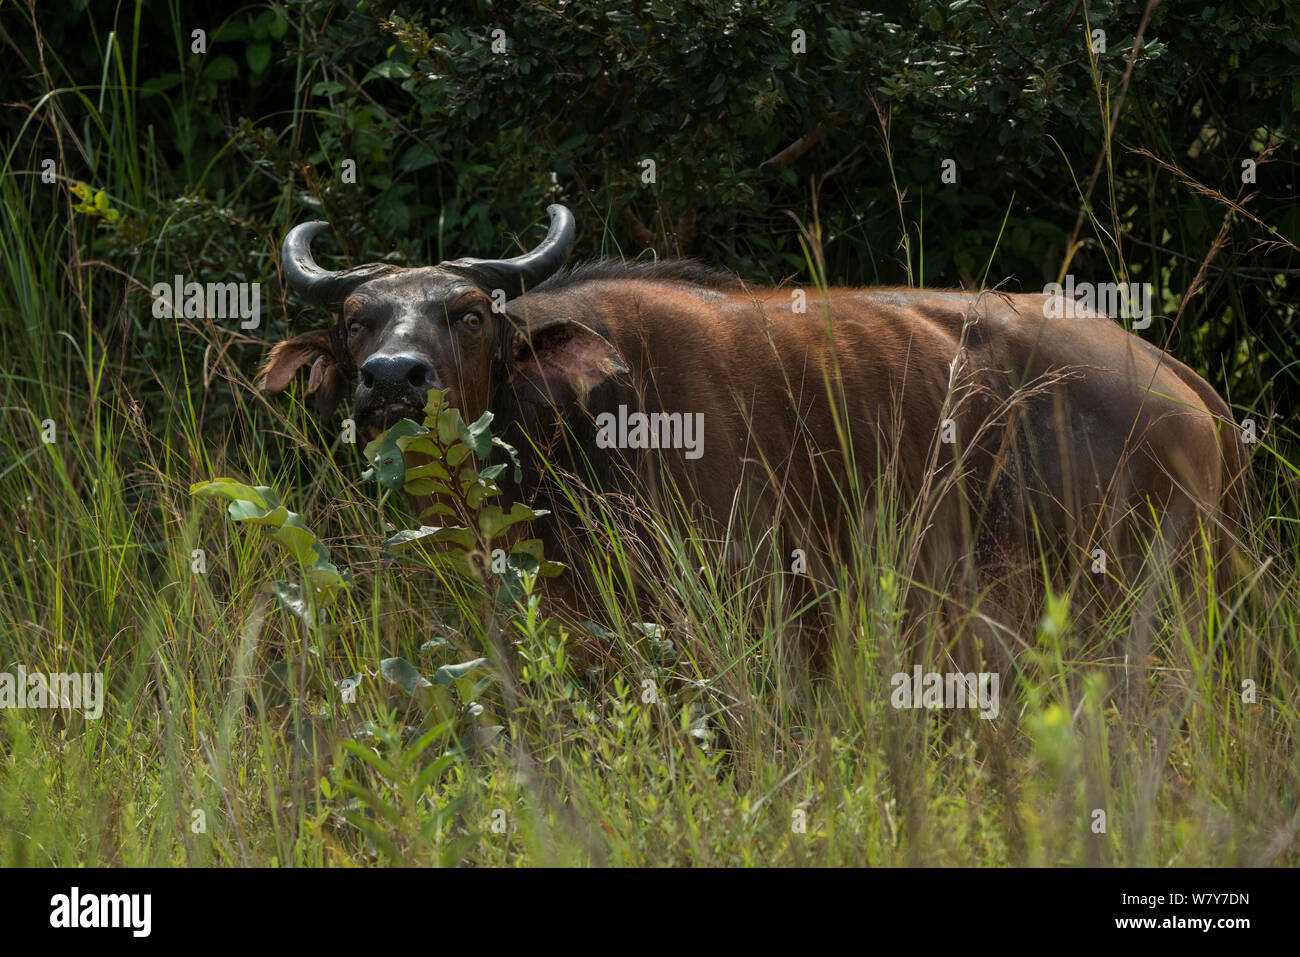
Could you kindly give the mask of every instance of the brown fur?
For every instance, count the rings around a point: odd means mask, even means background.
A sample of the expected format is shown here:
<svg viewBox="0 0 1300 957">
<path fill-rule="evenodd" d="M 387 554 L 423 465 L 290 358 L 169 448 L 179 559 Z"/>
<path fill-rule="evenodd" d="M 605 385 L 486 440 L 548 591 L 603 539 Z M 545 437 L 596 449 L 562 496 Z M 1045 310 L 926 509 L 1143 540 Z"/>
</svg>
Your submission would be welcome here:
<svg viewBox="0 0 1300 957">
<path fill-rule="evenodd" d="M 516 429 L 516 444 L 538 443 L 566 470 L 610 493 L 625 493 L 656 514 L 667 514 L 676 488 L 706 533 L 725 543 L 729 563 L 752 561 L 750 545 L 776 526 L 784 556 L 793 546 L 809 551 L 811 579 L 828 584 L 846 560 L 854 526 L 870 527 L 886 472 L 907 501 L 922 504 L 923 545 L 906 574 L 934 581 L 957 562 L 989 568 L 1033 561 L 1038 543 L 1050 546 L 1060 564 L 1081 567 L 1099 547 L 1127 580 L 1140 572 L 1153 534 L 1171 557 L 1186 552 L 1206 521 L 1223 529 L 1239 518 L 1244 453 L 1229 408 L 1208 384 L 1184 365 L 1100 315 L 1046 319 L 1044 296 L 903 289 L 801 289 L 807 311 L 794 311 L 795 288 L 753 288 L 694 264 L 591 265 L 557 275 L 472 330 L 455 317 L 484 306 L 484 295 L 435 270 L 403 270 L 360 286 L 349 300 L 376 318 L 357 336 L 315 332 L 275 347 L 263 375 L 269 391 L 281 390 L 300 366 L 324 356 L 319 386 L 336 403 L 341 384 L 376 348 L 416 350 L 468 419 L 489 407 L 498 414 L 493 430 Z M 621 405 L 644 412 L 704 413 L 704 455 L 690 460 L 678 450 L 601 450 L 594 443 L 596 416 Z M 531 461 L 525 494 L 556 511 L 543 537 L 563 561 L 576 540 L 590 548 L 593 539 Z M 944 419 L 953 420 L 956 443 L 938 441 Z"/>
</svg>

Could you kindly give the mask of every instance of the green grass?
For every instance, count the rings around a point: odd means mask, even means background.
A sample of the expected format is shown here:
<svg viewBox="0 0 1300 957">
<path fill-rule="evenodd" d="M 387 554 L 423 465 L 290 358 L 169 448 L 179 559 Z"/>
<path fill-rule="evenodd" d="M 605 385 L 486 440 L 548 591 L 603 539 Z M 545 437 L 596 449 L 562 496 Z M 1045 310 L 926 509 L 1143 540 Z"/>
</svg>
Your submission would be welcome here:
<svg viewBox="0 0 1300 957">
<path fill-rule="evenodd" d="M 536 604 L 486 607 L 470 581 L 380 554 L 395 508 L 360 476 L 364 463 L 293 400 L 269 403 L 251 387 L 251 363 L 231 331 L 207 319 L 127 337 L 130 319 L 149 314 L 138 288 L 185 266 L 164 232 L 127 280 L 92 262 L 87 250 L 96 222 L 72 211 L 66 191 L 37 185 L 40 155 L 12 147 L 1 171 L 0 522 L 0 671 L 104 671 L 110 698 L 99 721 L 60 711 L 0 710 L 0 862 L 9 865 L 902 865 L 1300 865 L 1300 552 L 1300 477 L 1285 432 L 1257 456 L 1245 576 L 1217 599 L 1208 621 L 1177 593 L 1136 623 L 1148 631 L 1150 660 L 1124 660 L 1135 622 L 1127 609 L 1081 619 L 1078 596 L 1050 590 L 1020 633 L 996 720 L 891 707 L 889 677 L 950 637 L 937 623 L 904 641 L 904 578 L 918 535 L 904 503 L 885 497 L 878 514 L 894 518 L 862 533 L 829 607 L 830 667 L 810 681 L 806 649 L 792 626 L 803 603 L 772 567 L 728 571 L 688 528 L 664 521 L 640 558 L 619 514 L 593 514 L 607 538 L 575 558 L 596 562 L 608 584 L 602 658 L 594 675 L 578 646 L 540 618 Z M 191 483 L 224 475 L 277 488 L 356 578 L 333 613 L 338 634 L 308 634 L 267 589 L 300 573 L 268 537 L 189 495 Z M 100 88 L 67 92 L 95 121 L 61 130 L 104 159 L 102 185 L 130 217 L 158 182 L 132 121 L 134 58 L 112 50 Z M 484 654 L 492 666 L 420 708 L 378 672 L 381 660 L 402 656 L 426 673 Z M 621 600 L 622 586 L 649 562 L 649 611 L 633 612 Z M 504 726 L 492 747 L 459 749 L 468 727 Z M 345 703 L 335 682 L 363 674 L 355 704 Z M 106 295 L 110 275 L 136 298 Z M 205 550 L 206 573 L 192 571 L 193 549 Z"/>
</svg>

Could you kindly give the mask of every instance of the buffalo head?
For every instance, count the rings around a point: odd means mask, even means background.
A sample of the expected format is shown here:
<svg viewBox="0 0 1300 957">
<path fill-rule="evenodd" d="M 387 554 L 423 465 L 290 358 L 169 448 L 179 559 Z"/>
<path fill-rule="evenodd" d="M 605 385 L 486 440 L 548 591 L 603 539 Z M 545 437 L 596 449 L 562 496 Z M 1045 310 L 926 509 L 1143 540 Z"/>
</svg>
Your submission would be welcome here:
<svg viewBox="0 0 1300 957">
<path fill-rule="evenodd" d="M 272 394 L 284 390 L 299 369 L 311 362 L 308 389 L 322 418 L 331 415 L 354 381 L 353 414 L 362 435 L 369 439 L 401 418 L 419 419 L 429 388 L 448 389 L 450 402 L 470 421 L 490 406 L 499 389 L 510 385 L 524 401 L 562 403 L 584 395 L 595 383 L 628 370 L 609 341 L 562 310 L 531 316 L 521 295 L 557 272 L 574 243 L 574 216 L 563 206 L 551 205 L 549 234 L 534 250 L 516 258 L 497 260 L 464 258 L 430 267 L 407 268 L 375 263 L 332 272 L 315 264 L 309 249 L 312 239 L 329 224 L 317 220 L 293 228 L 282 245 L 282 262 L 287 283 L 310 302 L 338 313 L 338 325 L 279 343 L 270 352 L 261 375 L 263 386 Z"/>
</svg>

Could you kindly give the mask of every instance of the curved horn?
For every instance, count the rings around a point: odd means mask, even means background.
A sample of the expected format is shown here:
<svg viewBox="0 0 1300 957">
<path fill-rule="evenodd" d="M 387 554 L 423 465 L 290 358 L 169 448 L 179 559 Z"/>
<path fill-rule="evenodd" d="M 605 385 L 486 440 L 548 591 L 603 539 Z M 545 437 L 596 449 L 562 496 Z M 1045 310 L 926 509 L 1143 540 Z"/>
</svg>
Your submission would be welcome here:
<svg viewBox="0 0 1300 957">
<path fill-rule="evenodd" d="M 338 308 L 351 290 L 365 281 L 396 271 L 401 267 L 384 264 L 369 264 L 338 271 L 325 270 L 315 263 L 310 251 L 311 241 L 330 224 L 324 221 L 312 221 L 295 226 L 285 237 L 281 250 L 281 261 L 285 278 L 292 288 L 314 304 L 331 308 Z"/>
<path fill-rule="evenodd" d="M 533 287 L 556 272 L 564 262 L 572 247 L 576 230 L 573 214 L 564 205 L 554 204 L 547 207 L 550 222 L 547 236 L 538 246 L 526 254 L 509 259 L 495 260 L 468 258 L 442 263 L 439 267 L 470 279 L 486 292 L 499 287 L 514 295 L 522 290 Z"/>
</svg>

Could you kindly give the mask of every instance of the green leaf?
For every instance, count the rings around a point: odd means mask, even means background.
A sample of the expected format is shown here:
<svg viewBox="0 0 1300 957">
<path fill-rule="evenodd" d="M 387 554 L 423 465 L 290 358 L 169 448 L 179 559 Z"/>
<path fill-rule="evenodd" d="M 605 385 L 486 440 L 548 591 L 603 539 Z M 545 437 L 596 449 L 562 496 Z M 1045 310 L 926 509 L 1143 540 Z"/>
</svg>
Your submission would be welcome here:
<svg viewBox="0 0 1300 957">
<path fill-rule="evenodd" d="M 583 629 L 592 635 L 603 640 L 609 641 L 613 641 L 615 637 L 613 634 L 602 626 L 589 620 L 584 620 L 579 623 Z"/>
<path fill-rule="evenodd" d="M 457 514 L 455 508 L 451 505 L 445 502 L 435 502 L 422 511 L 418 517 L 422 520 L 433 515 L 448 515 L 453 517 Z M 446 489 L 447 494 L 450 494 L 450 490 Z"/>
<path fill-rule="evenodd" d="M 439 412 L 437 420 L 437 430 L 440 443 L 445 447 L 450 447 L 458 438 L 462 422 L 459 410 L 454 408 L 449 408 Z"/>
<path fill-rule="evenodd" d="M 522 471 L 520 465 L 520 461 L 517 449 L 512 445 L 497 437 L 493 437 L 492 444 L 495 447 L 500 448 L 507 452 L 511 460 L 515 467 L 513 475 L 513 481 L 518 485 L 522 480 Z"/>
<path fill-rule="evenodd" d="M 305 577 L 315 592 L 320 592 L 332 600 L 337 589 L 351 584 L 350 574 L 339 570 L 328 561 L 329 553 L 298 513 L 289 511 L 280 501 L 278 494 L 268 487 L 253 487 L 225 478 L 192 484 L 191 491 L 195 496 L 230 499 L 227 509 L 232 519 L 275 529 L 270 536 L 290 551 L 296 561 L 305 571 Z"/>
<path fill-rule="evenodd" d="M 345 88 L 343 83 L 335 81 L 322 81 L 314 84 L 311 89 L 312 96 L 333 96 L 343 92 Z"/>
<path fill-rule="evenodd" d="M 350 571 L 340 572 L 338 568 L 322 557 L 317 563 L 306 569 L 305 576 L 308 582 L 316 591 L 322 593 L 328 600 L 333 600 L 335 592 L 339 589 L 351 585 L 352 579 Z M 315 546 L 324 557 L 328 552 L 321 546 Z"/>
<path fill-rule="evenodd" d="M 215 81 L 235 79 L 239 76 L 239 69 L 237 63 L 231 57 L 222 55 L 209 60 L 203 69 L 202 76 L 204 80 Z"/>
<path fill-rule="evenodd" d="M 435 673 L 431 683 L 441 686 L 450 686 L 452 682 L 463 677 L 472 671 L 487 666 L 487 658 L 480 657 L 471 661 L 453 665 L 443 665 Z"/>
<path fill-rule="evenodd" d="M 367 445 L 364 452 L 365 458 L 375 466 L 380 486 L 389 490 L 401 489 L 405 480 L 405 460 L 403 452 L 398 443 L 399 439 L 422 434 L 426 431 L 423 427 L 408 419 L 402 419 L 380 436 Z"/>
<path fill-rule="evenodd" d="M 497 505 L 487 506 L 478 516 L 479 527 L 484 539 L 494 539 L 499 533 L 518 523 L 531 520 L 550 513 L 545 510 L 534 510 L 520 502 L 515 502 L 508 513 L 504 513 L 501 507 Z"/>
<path fill-rule="evenodd" d="M 407 150 L 398 164 L 398 170 L 408 173 L 417 171 L 438 162 L 438 155 L 423 144 L 416 144 Z"/>
<path fill-rule="evenodd" d="M 473 549 L 478 545 L 477 540 L 472 530 L 457 526 L 438 527 L 432 526 L 422 526 L 418 529 L 400 531 L 383 542 L 383 546 L 393 551 L 399 551 L 414 543 L 424 541 L 431 543 L 450 542 L 466 549 Z"/>
<path fill-rule="evenodd" d="M 283 504 L 270 509 L 262 507 L 253 502 L 244 500 L 238 500 L 230 503 L 228 507 L 228 512 L 234 520 L 249 522 L 255 524 L 276 527 L 281 526 L 291 513 Z"/>
<path fill-rule="evenodd" d="M 442 690 L 423 676 L 416 668 L 403 658 L 397 657 L 382 660 L 380 664 L 380 675 L 391 684 L 396 685 L 421 707 L 424 712 L 445 715 L 452 710 L 446 691 Z"/>
<path fill-rule="evenodd" d="M 481 459 L 486 458 L 492 447 L 492 438 L 489 428 L 494 415 L 491 411 L 485 411 L 473 424 L 465 425 L 462 421 L 457 429 L 461 441 L 471 448 L 476 456 Z"/>
<path fill-rule="evenodd" d="M 274 539 L 286 546 L 299 564 L 306 567 L 316 565 L 320 559 L 319 548 L 323 551 L 323 547 L 317 545 L 318 540 L 315 534 L 307 527 L 298 514 L 288 512 L 288 517 L 272 535 Z"/>
<path fill-rule="evenodd" d="M 313 620 L 309 603 L 304 599 L 301 585 L 284 581 L 277 581 L 272 583 L 271 590 L 281 607 L 296 617 L 310 630 L 315 630 L 315 624 Z"/>
<path fill-rule="evenodd" d="M 380 675 L 389 682 L 397 685 L 408 694 L 415 695 L 420 689 L 432 685 L 411 663 L 400 657 L 383 659 L 380 663 Z"/>
<path fill-rule="evenodd" d="M 253 502 L 265 509 L 271 507 L 271 503 L 263 494 L 270 489 L 252 487 L 228 478 L 218 478 L 213 480 L 194 483 L 190 489 L 191 494 L 197 496 L 216 497 Z"/>
<path fill-rule="evenodd" d="M 412 75 L 411 67 L 399 61 L 386 61 L 378 64 L 366 73 L 361 82 L 365 83 L 376 77 L 381 77 L 391 79 L 406 79 Z"/>
<path fill-rule="evenodd" d="M 425 415 L 425 425 L 432 426 L 445 407 L 447 397 L 450 390 L 441 390 L 429 389 L 423 411 Z"/>
<path fill-rule="evenodd" d="M 258 42 L 250 45 L 245 52 L 245 57 L 249 67 L 255 73 L 263 73 L 270 64 L 271 56 L 271 48 L 268 42 Z"/>
<path fill-rule="evenodd" d="M 421 654 L 427 654 L 441 648 L 452 648 L 453 646 L 449 640 L 442 636 L 436 636 L 421 644 L 420 649 Z"/>
<path fill-rule="evenodd" d="M 510 560 L 518 565 L 523 570 L 550 578 L 556 577 L 563 572 L 565 566 L 561 563 L 545 560 L 543 550 L 543 542 L 539 539 L 529 539 L 518 543 L 513 546 L 510 553 Z M 524 558 L 531 559 L 531 562 L 524 562 Z"/>
<path fill-rule="evenodd" d="M 249 25 L 246 21 L 231 19 L 217 26 L 212 32 L 210 38 L 214 42 L 233 42 L 247 40 L 250 35 Z"/>
<path fill-rule="evenodd" d="M 467 490 L 466 497 L 466 502 L 469 508 L 477 510 L 481 506 L 482 502 L 487 496 L 489 489 L 481 485 L 474 485 Z"/>
<path fill-rule="evenodd" d="M 408 479 L 403 487 L 406 493 L 414 497 L 422 497 L 432 495 L 451 495 L 451 489 L 446 483 L 435 479 Z"/>
<path fill-rule="evenodd" d="M 426 478 L 436 478 L 444 481 L 450 481 L 451 476 L 447 470 L 441 463 L 435 461 L 422 465 L 407 469 L 406 476 L 408 483 L 415 479 Z M 409 445 L 406 450 L 409 454 L 413 449 Z"/>
<path fill-rule="evenodd" d="M 423 455 L 433 459 L 441 458 L 442 448 L 436 441 L 434 436 L 425 426 L 421 426 L 421 434 L 403 437 L 398 440 L 398 446 L 408 457 L 414 455 Z"/>
</svg>

